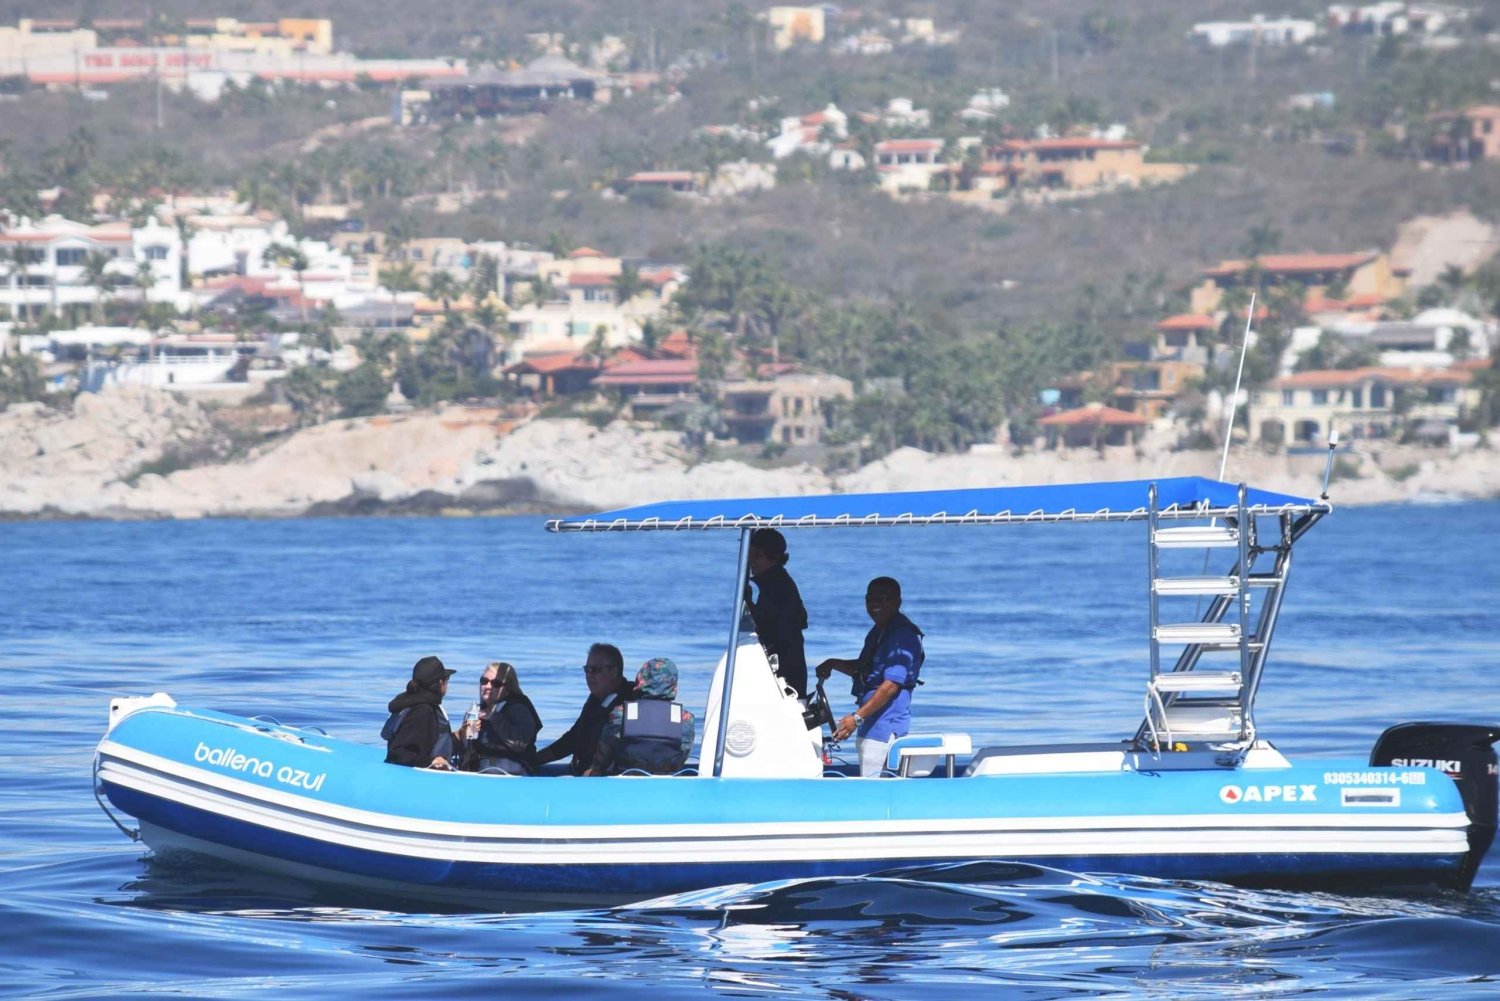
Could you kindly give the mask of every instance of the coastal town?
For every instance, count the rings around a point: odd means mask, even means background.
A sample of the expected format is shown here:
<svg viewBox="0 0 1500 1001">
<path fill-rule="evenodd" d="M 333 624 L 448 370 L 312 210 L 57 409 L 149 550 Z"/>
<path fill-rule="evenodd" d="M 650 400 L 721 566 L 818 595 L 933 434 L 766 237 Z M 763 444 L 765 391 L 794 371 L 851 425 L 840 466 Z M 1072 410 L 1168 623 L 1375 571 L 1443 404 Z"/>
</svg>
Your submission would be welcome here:
<svg viewBox="0 0 1500 1001">
<path fill-rule="evenodd" d="M 957 479 L 1097 476 L 1100 460 L 1124 473 L 1187 463 L 1210 475 L 1227 434 L 1245 463 L 1283 462 L 1287 477 L 1341 436 L 1338 478 L 1367 481 L 1364 498 L 1491 493 L 1500 336 L 1500 229 L 1481 207 L 1454 203 L 1393 220 L 1385 241 L 1290 240 L 1271 220 L 1243 219 L 1217 253 L 1171 252 L 1171 266 L 1127 276 L 1109 304 L 1095 303 L 1103 283 L 988 278 L 984 295 L 1048 298 L 1057 318 L 944 310 L 919 296 L 881 303 L 827 266 L 803 282 L 768 250 L 705 237 L 641 240 L 626 220 L 734 218 L 805 190 L 953 228 L 993 241 L 1123 205 L 1187 203 L 1228 156 L 1211 143 L 1148 141 L 1150 111 L 1111 119 L 1094 100 L 1041 106 L 1004 74 L 939 94 L 890 90 L 797 103 L 759 88 L 720 102 L 734 120 L 684 116 L 719 52 L 663 52 L 650 36 L 524 33 L 507 58 L 357 55 L 339 48 L 332 19 L 286 18 L 264 23 L 222 18 L 25 19 L 0 29 L 0 76 L 14 105 L 53 99 L 104 108 L 133 98 L 156 118 L 293 104 L 333 119 L 288 142 L 281 160 L 233 178 L 180 168 L 155 149 L 127 170 L 104 167 L 98 138 L 80 125 L 63 137 L 45 177 L 8 144 L 0 194 L 0 456 L 9 475 L 0 513 L 18 516 L 302 513 L 323 503 L 360 511 L 434 491 L 480 509 L 523 509 L 546 501 L 607 506 L 660 487 L 476 489 L 526 479 L 527 460 L 493 477 L 484 470 L 505 447 L 565 448 L 623 476 L 589 441 L 650 468 L 711 469 L 688 488 L 697 496 L 761 481 L 790 491 L 882 485 L 875 469 L 912 471 L 907 452 L 972 468 Z M 1317 16 L 1195 22 L 1173 45 L 1250 78 L 1290 52 L 1349 49 L 1352 59 L 1476 60 L 1493 70 L 1500 42 L 1484 15 L 1447 4 L 1330 5 Z M 1312 89 L 1286 95 L 1269 130 L 1335 159 L 1397 164 L 1425 181 L 1479 184 L 1500 161 L 1500 106 L 1463 95 L 1399 123 L 1341 125 L 1335 109 L 1359 97 Z M 872 9 L 772 6 L 746 16 L 730 38 L 747 60 L 803 60 L 854 77 L 896 57 L 940 61 L 964 39 L 942 16 L 894 16 Z M 359 440 L 357 470 L 321 458 L 339 481 L 317 491 L 212 498 L 206 481 L 300 449 L 337 427 Z M 102 414 L 153 426 L 91 471 L 49 472 L 48 435 L 98 438 Z M 558 164 L 537 151 L 550 129 L 592 127 L 636 109 L 641 141 Z M 602 223 L 538 231 L 536 216 L 505 223 L 514 202 L 540 200 Z M 1091 52 L 1119 46 L 1122 27 L 1103 17 L 1080 28 Z M 425 474 L 394 471 L 413 446 L 442 455 Z M 430 425 L 452 431 L 461 446 L 415 445 L 409 433 Z M 1036 70 L 1064 75 L 1055 31 Z"/>
</svg>

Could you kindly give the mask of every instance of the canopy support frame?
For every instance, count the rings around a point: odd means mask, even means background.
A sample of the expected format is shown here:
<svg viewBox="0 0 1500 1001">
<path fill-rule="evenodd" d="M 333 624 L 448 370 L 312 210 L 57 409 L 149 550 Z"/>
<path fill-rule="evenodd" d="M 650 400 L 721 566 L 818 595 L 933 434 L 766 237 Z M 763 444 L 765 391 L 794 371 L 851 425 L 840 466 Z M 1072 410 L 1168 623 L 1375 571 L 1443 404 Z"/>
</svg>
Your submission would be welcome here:
<svg viewBox="0 0 1500 1001">
<path fill-rule="evenodd" d="M 748 525 L 740 528 L 740 541 L 736 569 L 734 593 L 731 605 L 732 613 L 726 657 L 723 687 L 720 696 L 718 727 L 713 768 L 713 777 L 722 777 L 724 757 L 738 646 L 744 612 L 744 590 L 747 581 L 748 559 L 752 529 Z"/>
</svg>

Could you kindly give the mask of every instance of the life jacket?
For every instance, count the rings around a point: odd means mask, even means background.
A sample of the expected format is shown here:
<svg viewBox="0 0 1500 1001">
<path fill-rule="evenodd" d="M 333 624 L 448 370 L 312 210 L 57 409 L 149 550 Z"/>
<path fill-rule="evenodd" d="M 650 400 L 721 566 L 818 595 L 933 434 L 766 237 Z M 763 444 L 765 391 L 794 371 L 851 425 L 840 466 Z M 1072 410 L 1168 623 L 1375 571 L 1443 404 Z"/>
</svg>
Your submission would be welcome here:
<svg viewBox="0 0 1500 1001">
<path fill-rule="evenodd" d="M 643 698 L 625 704 L 621 738 L 614 755 L 614 770 L 638 769 L 652 774 L 665 775 L 677 771 L 686 763 L 681 741 L 685 733 L 685 720 L 683 707 L 680 703 L 657 699 Z"/>
<path fill-rule="evenodd" d="M 438 725 L 438 735 L 433 745 L 429 759 L 440 757 L 451 760 L 456 755 L 456 748 L 448 718 L 440 705 L 432 706 Z M 382 728 L 380 736 L 389 744 L 396 735 L 408 715 L 415 706 L 407 706 L 398 712 L 390 715 Z"/>
<path fill-rule="evenodd" d="M 514 695 L 509 699 L 496 705 L 481 725 L 478 739 L 470 744 L 474 762 L 474 770 L 497 768 L 513 773 L 517 772 L 534 773 L 536 765 L 535 735 L 543 726 L 529 698 L 524 695 Z M 505 710 L 508 701 L 524 709 L 532 724 L 529 729 L 516 727 Z"/>
<path fill-rule="evenodd" d="M 865 693 L 879 687 L 883 679 L 874 672 L 874 660 L 884 642 L 891 632 L 904 626 L 909 628 L 918 636 L 917 656 L 908 673 L 907 681 L 901 687 L 909 693 L 922 683 L 918 675 L 925 660 L 925 651 L 920 641 L 925 635 L 923 631 L 903 615 L 898 613 L 866 653 L 862 652 L 859 662 L 859 669 L 850 688 L 855 699 L 863 698 Z"/>
</svg>

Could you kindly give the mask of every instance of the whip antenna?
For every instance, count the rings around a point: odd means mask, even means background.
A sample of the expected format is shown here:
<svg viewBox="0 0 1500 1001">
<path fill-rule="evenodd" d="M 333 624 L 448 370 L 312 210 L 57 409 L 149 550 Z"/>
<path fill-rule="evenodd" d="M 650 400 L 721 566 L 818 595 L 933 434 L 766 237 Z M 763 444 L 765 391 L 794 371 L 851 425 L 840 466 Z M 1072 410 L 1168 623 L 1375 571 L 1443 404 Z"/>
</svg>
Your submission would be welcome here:
<svg viewBox="0 0 1500 1001">
<path fill-rule="evenodd" d="M 1223 448 L 1218 478 L 1222 483 L 1227 470 L 1227 462 L 1237 408 L 1239 395 L 1255 307 L 1256 293 L 1252 291 L 1249 303 L 1244 331 L 1242 337 L 1241 349 L 1228 417 L 1225 425 Z M 1211 553 L 1205 548 L 1202 574 L 1207 574 Z M 1195 618 L 1201 614 L 1202 595 L 1195 602 Z M 1212 518 L 1209 525 L 1217 525 L 1217 518 Z"/>
<path fill-rule="evenodd" d="M 1256 293 L 1252 292 L 1249 304 L 1234 387 L 1231 398 L 1231 406 L 1225 428 L 1224 442 L 1218 479 L 1223 482 L 1227 467 L 1227 462 L 1243 373 L 1248 348 L 1248 344 L 1254 313 Z"/>
<path fill-rule="evenodd" d="M 1324 501 L 1328 500 L 1328 491 L 1334 459 L 1334 455 L 1339 439 L 1339 432 L 1334 428 L 1329 434 L 1327 455 L 1320 499 Z"/>
</svg>

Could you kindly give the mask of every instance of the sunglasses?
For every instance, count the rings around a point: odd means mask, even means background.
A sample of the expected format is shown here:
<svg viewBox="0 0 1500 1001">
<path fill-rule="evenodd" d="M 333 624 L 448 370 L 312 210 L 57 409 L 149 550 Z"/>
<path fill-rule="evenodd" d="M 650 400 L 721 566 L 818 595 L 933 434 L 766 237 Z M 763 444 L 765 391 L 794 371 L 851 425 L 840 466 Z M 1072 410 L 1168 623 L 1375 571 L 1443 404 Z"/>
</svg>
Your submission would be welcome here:
<svg viewBox="0 0 1500 1001">
<path fill-rule="evenodd" d="M 583 669 L 586 673 L 595 674 L 602 674 L 607 673 L 612 669 L 607 666 L 596 666 L 584 665 Z"/>
<path fill-rule="evenodd" d="M 486 686 L 493 687 L 502 685 L 504 683 L 498 678 L 480 678 L 480 686 Z"/>
</svg>

